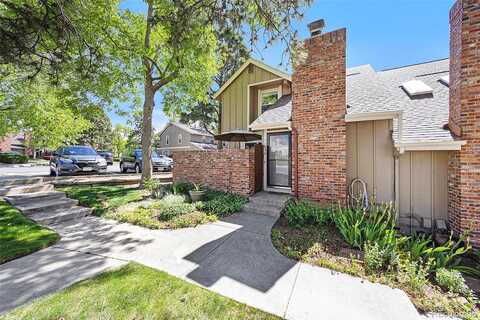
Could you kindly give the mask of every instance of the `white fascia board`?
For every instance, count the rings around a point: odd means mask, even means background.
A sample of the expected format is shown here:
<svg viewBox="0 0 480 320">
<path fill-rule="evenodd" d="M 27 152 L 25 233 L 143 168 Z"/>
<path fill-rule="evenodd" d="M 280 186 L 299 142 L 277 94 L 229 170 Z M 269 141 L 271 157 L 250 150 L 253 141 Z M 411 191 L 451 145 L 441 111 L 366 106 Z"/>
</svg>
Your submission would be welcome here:
<svg viewBox="0 0 480 320">
<path fill-rule="evenodd" d="M 466 141 L 462 141 L 429 141 L 410 143 L 395 143 L 395 147 L 402 151 L 401 154 L 405 151 L 434 151 L 439 150 L 437 151 L 461 150 L 461 147 L 466 144 Z"/>
<path fill-rule="evenodd" d="M 254 125 L 250 125 L 249 128 L 254 131 L 260 130 L 273 129 L 282 128 L 286 128 L 291 129 L 291 123 L 289 120 L 288 122 L 270 123 Z"/>
<path fill-rule="evenodd" d="M 383 112 L 368 112 L 362 113 L 346 114 L 345 117 L 345 121 L 348 122 L 372 121 L 377 120 L 387 120 L 391 119 L 400 118 L 402 114 L 402 111 L 387 111 Z"/>
</svg>

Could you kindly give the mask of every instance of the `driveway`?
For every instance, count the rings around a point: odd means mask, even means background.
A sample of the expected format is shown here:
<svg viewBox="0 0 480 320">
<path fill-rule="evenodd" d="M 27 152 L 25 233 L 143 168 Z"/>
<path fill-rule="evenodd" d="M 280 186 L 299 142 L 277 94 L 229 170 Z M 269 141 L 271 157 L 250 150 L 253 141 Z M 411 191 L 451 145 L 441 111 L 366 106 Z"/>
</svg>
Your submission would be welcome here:
<svg viewBox="0 0 480 320">
<path fill-rule="evenodd" d="M 54 226 L 63 238 L 54 246 L 0 266 L 0 313 L 26 302 L 40 295 L 57 290 L 113 266 L 119 266 L 131 260 L 166 272 L 205 287 L 215 292 L 288 319 L 383 319 L 419 319 L 418 313 L 404 292 L 325 269 L 297 262 L 286 258 L 277 252 L 270 242 L 270 230 L 276 219 L 267 216 L 244 213 L 238 213 L 220 221 L 192 228 L 171 231 L 163 230 L 152 230 L 93 217 Z"/>
<path fill-rule="evenodd" d="M 0 164 L 0 179 L 12 179 L 29 177 L 38 176 L 50 176 L 50 171 L 49 166 L 42 166 L 40 165 L 28 167 L 20 167 L 9 165 L 4 164 Z M 114 163 L 114 165 L 107 167 L 107 174 L 111 174 L 120 173 L 118 163 Z"/>
</svg>

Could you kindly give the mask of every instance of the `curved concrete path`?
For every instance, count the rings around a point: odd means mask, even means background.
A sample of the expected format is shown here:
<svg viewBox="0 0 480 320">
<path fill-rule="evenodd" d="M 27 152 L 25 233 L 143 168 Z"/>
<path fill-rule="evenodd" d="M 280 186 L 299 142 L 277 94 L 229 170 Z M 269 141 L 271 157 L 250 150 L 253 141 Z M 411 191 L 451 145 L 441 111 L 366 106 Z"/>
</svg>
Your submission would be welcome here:
<svg viewBox="0 0 480 320">
<path fill-rule="evenodd" d="M 41 295 L 58 290 L 108 268 L 119 266 L 129 261 L 134 261 L 162 270 L 191 282 L 201 285 L 215 292 L 288 319 L 322 319 L 331 320 L 350 319 L 407 320 L 420 318 L 415 308 L 403 291 L 372 283 L 353 277 L 288 259 L 276 251 L 270 240 L 270 231 L 277 218 L 245 213 L 238 213 L 220 221 L 192 228 L 171 231 L 163 230 L 153 230 L 92 217 L 53 226 L 63 238 L 54 246 L 0 266 L 0 314 Z"/>
</svg>

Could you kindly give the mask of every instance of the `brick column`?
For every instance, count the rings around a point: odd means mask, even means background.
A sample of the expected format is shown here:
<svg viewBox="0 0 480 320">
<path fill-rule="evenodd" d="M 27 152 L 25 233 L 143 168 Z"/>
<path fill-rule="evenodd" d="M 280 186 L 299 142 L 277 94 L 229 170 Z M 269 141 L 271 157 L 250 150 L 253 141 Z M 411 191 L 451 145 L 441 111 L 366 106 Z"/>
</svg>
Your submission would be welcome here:
<svg viewBox="0 0 480 320">
<path fill-rule="evenodd" d="M 311 199 L 326 204 L 340 202 L 344 203 L 346 199 L 346 125 L 345 121 L 346 105 L 346 29 L 342 29 L 321 35 L 314 35 L 304 42 L 306 55 L 295 63 L 292 79 L 292 158 L 293 190 L 298 197 Z"/>
<path fill-rule="evenodd" d="M 451 9 L 450 14 L 450 94 L 449 127 L 458 140 L 467 141 L 460 151 L 453 152 L 449 160 L 449 188 L 448 192 L 449 210 L 449 220 L 451 229 L 457 234 L 461 233 L 467 230 L 472 230 L 472 241 L 476 246 L 480 246 L 480 2 L 476 0 L 458 0 Z"/>
</svg>

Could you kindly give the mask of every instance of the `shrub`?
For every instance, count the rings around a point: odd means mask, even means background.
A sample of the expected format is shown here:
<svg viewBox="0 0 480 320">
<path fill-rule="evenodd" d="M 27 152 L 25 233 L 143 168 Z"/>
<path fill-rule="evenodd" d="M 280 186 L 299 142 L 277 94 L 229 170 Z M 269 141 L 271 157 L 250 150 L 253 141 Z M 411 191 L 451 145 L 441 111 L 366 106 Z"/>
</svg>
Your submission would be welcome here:
<svg viewBox="0 0 480 320">
<path fill-rule="evenodd" d="M 409 288 L 411 292 L 422 293 L 424 289 L 428 284 L 428 278 L 427 280 L 428 272 L 428 267 L 424 266 L 417 262 L 411 261 L 405 258 L 400 264 L 400 269 L 398 275 L 398 280 Z"/>
<path fill-rule="evenodd" d="M 244 197 L 230 193 L 227 193 L 219 191 L 209 191 L 206 196 L 206 200 L 203 204 L 203 210 L 211 214 L 216 215 L 220 217 L 228 215 L 237 212 L 241 210 L 243 206 L 247 201 Z"/>
<path fill-rule="evenodd" d="M 323 208 L 312 202 L 307 200 L 289 200 L 286 205 L 284 210 L 284 214 L 287 220 L 289 225 L 298 227 L 312 225 L 323 225 L 327 223 L 330 219 L 330 209 Z"/>
<path fill-rule="evenodd" d="M 367 242 L 382 242 L 382 247 L 396 243 L 397 234 L 395 228 L 395 217 L 392 204 L 373 204 L 368 211 L 361 207 L 351 208 L 343 208 L 339 206 L 332 214 L 332 219 L 345 240 L 350 246 L 362 249 Z M 386 242 L 392 242 L 388 245 Z"/>
<path fill-rule="evenodd" d="M 429 249 L 433 246 L 433 242 L 431 236 L 424 234 L 420 234 L 414 233 L 413 235 L 407 238 L 402 247 L 403 251 L 409 254 L 409 256 L 412 261 L 416 261 L 427 262 L 428 259 L 427 254 Z"/>
<path fill-rule="evenodd" d="M 174 182 L 171 186 L 171 193 L 176 194 L 174 195 L 186 194 L 191 190 L 193 189 L 193 184 L 187 181 L 176 181 L 178 182 Z"/>
<path fill-rule="evenodd" d="M 408 253 L 412 261 L 417 261 L 423 264 L 429 264 L 429 273 L 434 273 L 438 270 L 443 268 L 450 269 L 458 268 L 462 270 L 463 266 L 460 266 L 461 260 L 461 256 L 468 252 L 471 248 L 471 245 L 466 240 L 467 234 L 463 234 L 457 241 L 454 241 L 451 236 L 446 242 L 440 245 L 435 245 L 430 236 L 424 235 L 413 235 L 406 240 L 402 246 L 403 250 Z"/>
<path fill-rule="evenodd" d="M 14 152 L 0 152 L 0 162 L 3 163 L 16 164 L 27 163 L 28 161 L 28 157 L 24 155 L 19 154 Z"/>
<path fill-rule="evenodd" d="M 439 286 L 446 290 L 454 293 L 463 294 L 468 294 L 469 290 L 465 283 L 465 281 L 461 273 L 457 271 L 453 270 L 449 270 L 444 268 L 441 268 L 436 271 L 435 279 Z"/>
<path fill-rule="evenodd" d="M 153 198 L 160 198 L 164 197 L 167 192 L 169 187 L 163 184 L 158 180 L 154 179 L 150 179 L 146 181 L 145 180 L 144 185 L 145 189 L 148 190 Z"/>
<path fill-rule="evenodd" d="M 382 247 L 379 242 L 370 243 L 372 242 L 367 242 L 364 247 L 364 261 L 365 267 L 368 272 L 372 272 L 384 270 L 391 270 L 397 267 L 399 263 L 399 258 L 396 249 L 397 249 L 395 245 L 389 245 Z"/>
<path fill-rule="evenodd" d="M 176 217 L 196 211 L 195 205 L 185 202 L 185 197 L 178 195 L 167 195 L 161 200 L 157 203 L 152 206 L 153 209 L 155 209 L 155 217 L 162 221 L 168 221 Z"/>
</svg>

